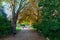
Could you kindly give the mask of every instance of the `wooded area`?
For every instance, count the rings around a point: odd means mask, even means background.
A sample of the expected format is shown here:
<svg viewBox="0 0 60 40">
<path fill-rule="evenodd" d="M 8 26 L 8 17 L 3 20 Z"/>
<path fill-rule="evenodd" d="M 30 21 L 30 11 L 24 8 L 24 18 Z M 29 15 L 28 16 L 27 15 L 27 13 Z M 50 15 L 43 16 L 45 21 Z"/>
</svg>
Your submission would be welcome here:
<svg viewBox="0 0 60 40">
<path fill-rule="evenodd" d="M 15 35 L 17 33 L 16 28 L 18 24 L 21 25 L 26 26 L 24 25 L 29 25 L 35 29 L 36 31 L 37 29 L 37 32 L 46 38 L 48 38 L 50 40 L 60 40 L 60 0 L 0 0 L 0 37 L 1 37 L 11 34 Z M 9 11 L 6 11 L 7 10 Z M 27 23 L 24 23 L 25 22 Z M 22 23 L 23 23 L 23 24 L 22 25 Z"/>
</svg>

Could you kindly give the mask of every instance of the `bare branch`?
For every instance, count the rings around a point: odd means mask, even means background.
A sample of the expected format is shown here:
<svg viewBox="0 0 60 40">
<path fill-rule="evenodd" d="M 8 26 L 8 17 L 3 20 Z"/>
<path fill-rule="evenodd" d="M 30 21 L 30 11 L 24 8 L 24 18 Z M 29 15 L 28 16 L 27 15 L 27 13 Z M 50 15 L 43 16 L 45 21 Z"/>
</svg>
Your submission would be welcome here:
<svg viewBox="0 0 60 40">
<path fill-rule="evenodd" d="M 25 3 L 23 6 L 23 3 L 27 0 L 21 0 L 19 6 L 18 11 L 17 9 L 17 14 L 29 3 Z"/>
</svg>

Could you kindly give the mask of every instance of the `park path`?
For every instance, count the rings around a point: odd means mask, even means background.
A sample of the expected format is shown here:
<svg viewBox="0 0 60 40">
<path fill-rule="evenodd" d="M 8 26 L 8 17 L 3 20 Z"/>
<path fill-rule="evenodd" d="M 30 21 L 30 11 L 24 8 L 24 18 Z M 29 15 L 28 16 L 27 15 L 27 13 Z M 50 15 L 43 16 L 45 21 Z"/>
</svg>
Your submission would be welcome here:
<svg viewBox="0 0 60 40">
<path fill-rule="evenodd" d="M 9 36 L 5 38 L 1 39 L 0 40 L 45 40 L 45 38 L 39 35 L 37 32 L 30 29 L 24 28 L 26 29 L 23 29 L 20 31 L 14 36 Z"/>
</svg>

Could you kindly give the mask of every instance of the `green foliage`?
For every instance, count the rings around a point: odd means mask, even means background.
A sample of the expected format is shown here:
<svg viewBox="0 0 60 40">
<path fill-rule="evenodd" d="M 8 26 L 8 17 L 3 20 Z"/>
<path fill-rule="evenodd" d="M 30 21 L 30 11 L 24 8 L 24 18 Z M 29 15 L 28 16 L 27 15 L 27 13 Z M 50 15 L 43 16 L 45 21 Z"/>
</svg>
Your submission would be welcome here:
<svg viewBox="0 0 60 40">
<path fill-rule="evenodd" d="M 3 16 L 0 16 L 0 37 L 5 36 L 11 33 L 11 23 L 10 25 L 11 22 L 7 20 L 4 19 Z"/>
<path fill-rule="evenodd" d="M 22 30 L 21 29 L 20 24 L 17 24 L 16 29 L 18 31 Z"/>
<path fill-rule="evenodd" d="M 11 29 L 11 23 L 8 19 L 7 21 L 7 17 L 5 16 L 7 16 L 4 11 L 4 9 L 0 9 L 0 37 L 5 36 L 11 33 L 12 29 L 11 31 L 12 27 Z"/>
<path fill-rule="evenodd" d="M 43 7 L 41 9 L 42 14 L 41 12 L 42 16 L 42 22 L 41 23 L 33 24 L 33 27 L 37 29 L 39 33 L 40 33 L 45 37 L 47 37 L 51 40 L 60 40 L 60 20 L 59 22 L 60 18 L 60 7 L 59 3 L 60 5 L 60 0 L 40 0 L 39 5 L 39 7 Z"/>
</svg>

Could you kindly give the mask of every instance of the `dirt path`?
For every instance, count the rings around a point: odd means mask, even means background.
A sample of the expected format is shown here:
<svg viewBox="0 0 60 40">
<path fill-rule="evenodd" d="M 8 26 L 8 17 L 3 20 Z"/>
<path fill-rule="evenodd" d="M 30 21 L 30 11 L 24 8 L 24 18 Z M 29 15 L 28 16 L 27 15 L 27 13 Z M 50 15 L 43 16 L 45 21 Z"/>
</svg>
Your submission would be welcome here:
<svg viewBox="0 0 60 40">
<path fill-rule="evenodd" d="M 1 40 L 44 40 L 46 39 L 38 35 L 39 34 L 35 31 L 30 30 L 26 29 L 25 29 L 23 30 L 22 30 L 15 35 L 15 37 L 11 36 L 7 37 L 3 39 L 0 39 Z"/>
</svg>

